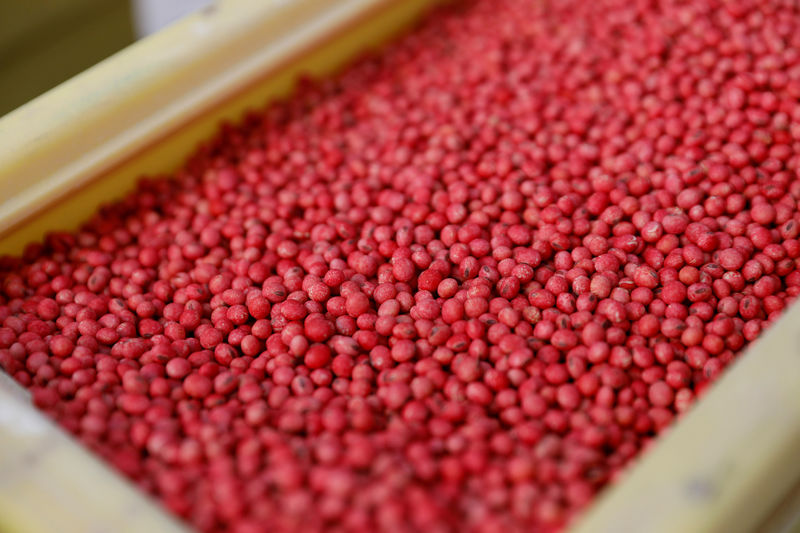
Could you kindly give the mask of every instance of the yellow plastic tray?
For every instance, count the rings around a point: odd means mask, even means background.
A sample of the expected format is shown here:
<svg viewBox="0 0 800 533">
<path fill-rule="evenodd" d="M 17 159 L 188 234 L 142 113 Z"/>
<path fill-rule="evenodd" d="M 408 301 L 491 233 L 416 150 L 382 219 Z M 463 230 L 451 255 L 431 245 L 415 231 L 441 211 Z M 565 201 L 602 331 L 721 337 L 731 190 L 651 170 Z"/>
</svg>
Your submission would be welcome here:
<svg viewBox="0 0 800 533">
<path fill-rule="evenodd" d="M 99 204 L 126 194 L 141 174 L 160 174 L 176 170 L 200 140 L 210 137 L 221 120 L 235 120 L 247 109 L 288 94 L 298 74 L 327 75 L 366 49 L 378 46 L 419 16 L 435 0 L 221 0 L 208 9 L 134 45 L 0 120 L 0 253 L 17 253 L 52 229 L 75 229 Z M 684 417 L 631 469 L 622 481 L 603 493 L 573 530 L 580 532 L 736 532 L 782 528 L 797 507 L 800 472 L 800 346 L 800 308 L 795 306 L 734 365 L 688 415 Z M 0 378 L 0 532 L 177 531 L 183 527 L 46 420 L 30 404 L 26 395 Z"/>
</svg>

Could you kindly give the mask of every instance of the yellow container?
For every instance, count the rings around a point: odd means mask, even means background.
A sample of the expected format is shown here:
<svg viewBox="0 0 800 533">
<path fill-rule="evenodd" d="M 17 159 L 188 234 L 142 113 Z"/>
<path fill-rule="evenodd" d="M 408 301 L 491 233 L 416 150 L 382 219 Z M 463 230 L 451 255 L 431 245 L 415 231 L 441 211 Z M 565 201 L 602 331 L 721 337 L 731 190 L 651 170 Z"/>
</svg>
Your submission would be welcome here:
<svg viewBox="0 0 800 533">
<path fill-rule="evenodd" d="M 26 243 L 40 239 L 50 229 L 75 229 L 99 204 L 125 195 L 141 174 L 163 174 L 177 169 L 198 142 L 211 136 L 221 120 L 236 120 L 247 109 L 288 94 L 298 74 L 327 75 L 366 49 L 377 47 L 418 17 L 434 0 L 221 0 L 212 7 L 130 47 L 0 120 L 0 253 L 19 253 Z M 800 307 L 795 306 L 729 370 L 688 415 L 683 417 L 617 484 L 603 493 L 573 530 L 581 532 L 733 532 L 784 527 L 798 506 L 800 475 L 800 338 L 794 329 L 800 321 Z M 0 379 L 0 532 L 78 531 L 179 531 L 182 526 L 45 419 L 29 404 L 28 397 L 7 380 Z"/>
</svg>

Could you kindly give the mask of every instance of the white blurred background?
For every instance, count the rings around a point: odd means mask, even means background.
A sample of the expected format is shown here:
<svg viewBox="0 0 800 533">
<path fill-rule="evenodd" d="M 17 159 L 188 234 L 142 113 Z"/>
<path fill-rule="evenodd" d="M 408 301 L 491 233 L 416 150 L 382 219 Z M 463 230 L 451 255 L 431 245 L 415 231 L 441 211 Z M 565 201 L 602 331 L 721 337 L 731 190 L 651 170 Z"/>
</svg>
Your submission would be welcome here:
<svg viewBox="0 0 800 533">
<path fill-rule="evenodd" d="M 160 29 L 183 16 L 212 4 L 214 0 L 134 0 L 132 6 L 134 27 L 138 37 L 146 36 Z"/>
</svg>

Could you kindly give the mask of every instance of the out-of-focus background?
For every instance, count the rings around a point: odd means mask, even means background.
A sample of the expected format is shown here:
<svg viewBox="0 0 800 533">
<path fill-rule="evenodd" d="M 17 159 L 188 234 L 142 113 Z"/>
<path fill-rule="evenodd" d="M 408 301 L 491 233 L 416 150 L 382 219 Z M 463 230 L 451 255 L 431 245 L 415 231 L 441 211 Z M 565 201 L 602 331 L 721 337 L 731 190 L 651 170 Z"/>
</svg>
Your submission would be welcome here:
<svg viewBox="0 0 800 533">
<path fill-rule="evenodd" d="M 113 54 L 136 40 L 157 30 L 186 14 L 211 4 L 214 0 L 0 0 L 0 117 L 8 112 Z"/>
</svg>

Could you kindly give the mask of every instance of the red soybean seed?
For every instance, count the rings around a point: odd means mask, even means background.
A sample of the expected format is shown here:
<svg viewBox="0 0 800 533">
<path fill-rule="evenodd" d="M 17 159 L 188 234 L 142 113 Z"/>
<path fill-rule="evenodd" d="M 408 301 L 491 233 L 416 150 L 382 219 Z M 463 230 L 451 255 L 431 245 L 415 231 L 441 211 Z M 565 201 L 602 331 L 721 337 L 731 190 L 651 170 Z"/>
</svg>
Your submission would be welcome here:
<svg viewBox="0 0 800 533">
<path fill-rule="evenodd" d="M 658 381 L 650 385 L 648 392 L 648 398 L 652 405 L 659 407 L 668 407 L 673 403 L 674 395 L 672 388 L 666 383 L 662 381 Z"/>
<path fill-rule="evenodd" d="M 722 250 L 719 255 L 719 264 L 728 271 L 739 271 L 744 264 L 745 258 L 741 252 L 734 248 L 727 248 L 729 249 Z"/>
<path fill-rule="evenodd" d="M 684 284 L 677 280 L 675 281 L 670 281 L 664 284 L 661 291 L 661 299 L 668 304 L 675 304 L 683 302 L 687 294 L 687 290 Z"/>
<path fill-rule="evenodd" d="M 197 398 L 205 398 L 212 390 L 212 383 L 210 379 L 200 374 L 190 374 L 184 379 L 183 388 L 187 395 Z"/>
<path fill-rule="evenodd" d="M 300 83 L 295 96 L 222 127 L 172 180 L 141 180 L 136 191 L 95 215 L 80 231 L 52 233 L 17 257 L 0 257 L 0 367 L 31 391 L 34 403 L 200 531 L 435 531 L 468 530 L 556 531 L 563 528 L 714 380 L 800 294 L 797 138 L 800 12 L 794 2 L 629 2 L 564 0 L 533 11 L 527 0 L 475 0 L 457 8 L 441 7 L 412 35 L 326 81 Z"/>
</svg>

